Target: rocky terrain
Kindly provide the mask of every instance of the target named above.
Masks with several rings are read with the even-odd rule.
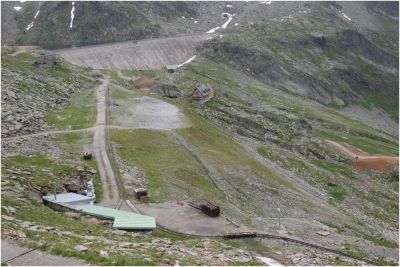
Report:
[[[24,57],[14,58],[4,52],[2,55],[2,121],[2,137],[6,137],[30,134],[49,129],[46,120],[47,112],[67,105],[71,102],[71,97],[81,91],[93,86],[93,82],[76,74],[65,76],[71,71],[67,68],[62,66],[56,69],[37,68],[33,66],[36,57],[29,55]]]
[[[125,232],[110,229],[110,222],[84,216],[54,212],[40,203],[40,196],[50,192],[52,182],[57,181],[57,190],[64,191],[63,183],[73,180],[84,168],[92,171],[98,201],[111,188],[98,177],[100,167],[95,160],[83,161],[82,151],[93,151],[93,135],[99,103],[109,103],[104,109],[108,126],[105,144],[121,195],[138,205],[132,194],[132,188],[145,187],[150,190],[150,202],[162,208],[188,197],[195,201],[211,200],[220,206],[224,214],[247,229],[287,236],[335,249],[383,265],[398,265],[398,165],[384,166],[389,172],[374,171],[358,165],[358,159],[340,151],[333,143],[348,147],[359,154],[398,157],[398,3],[391,2],[93,2],[2,2],[2,45],[39,45],[61,54],[55,67],[33,66],[43,50],[2,47],[2,237],[52,254],[78,258],[92,264],[107,265],[251,265],[265,262],[260,257],[276,260],[285,265],[364,265],[368,263],[280,240],[260,239],[231,240],[186,236],[158,229],[152,232]],[[193,103],[190,96],[198,83],[208,84],[215,89],[215,97],[203,104]],[[100,81],[109,83],[107,101],[99,102],[95,94]],[[162,69],[166,63],[181,63],[195,55],[193,59],[171,74]],[[171,221],[178,220],[182,214],[171,209]],[[102,44],[98,46],[70,48],[89,44]],[[128,40],[124,50],[124,43],[103,44]]]

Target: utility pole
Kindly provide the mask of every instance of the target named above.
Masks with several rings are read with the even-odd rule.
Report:
[[[277,208],[278,212],[278,230],[282,229],[281,228],[281,211],[279,207]]]
[[[54,179],[52,183],[54,197],[56,201],[57,199],[56,198],[57,184],[56,180]]]

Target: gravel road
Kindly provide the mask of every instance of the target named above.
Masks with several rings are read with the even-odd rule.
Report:
[[[109,80],[102,80],[102,84],[98,88],[96,92],[97,100],[97,114],[96,125],[94,129],[93,149],[94,155],[96,159],[98,167],[100,178],[102,182],[103,190],[103,198],[100,204],[106,207],[114,207],[118,204],[119,198],[118,188],[116,183],[116,179],[113,171],[111,165],[110,161],[107,154],[106,145],[106,109],[107,111],[106,95],[108,88],[109,84]]]

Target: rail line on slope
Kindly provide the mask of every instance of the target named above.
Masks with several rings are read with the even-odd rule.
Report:
[[[126,198],[126,194],[122,184],[121,178],[117,169],[117,167],[109,138],[110,124],[109,125],[110,112],[108,104],[109,104],[109,89],[107,88],[105,105],[106,103],[106,119],[105,123],[107,128],[105,138],[107,154],[112,156],[112,161],[111,165],[114,172],[114,177],[115,177],[120,198],[116,206],[117,210],[121,208],[123,201],[125,201],[129,208],[133,211],[137,213],[145,215],[145,214],[135,207],[131,201]],[[254,232],[254,235],[250,236],[245,236],[240,237],[240,232],[238,238],[257,238],[274,239],[314,248],[339,255],[349,258],[361,261],[366,262],[373,265],[378,265],[376,262],[353,255],[349,254],[345,252],[309,242],[285,236],[280,235],[276,235],[258,232]],[[162,225],[158,222],[156,222],[158,229],[164,232],[184,237],[188,237],[222,239],[227,239],[227,234],[225,233],[218,234],[212,235],[207,235],[191,234],[179,232],[168,228]]]
[[[378,263],[370,260],[353,255],[347,253],[342,251],[326,247],[313,243],[293,238],[285,236],[269,234],[265,233],[258,232],[254,232],[255,234],[254,236],[250,236],[236,237],[239,238],[255,238],[270,239],[274,239],[310,247],[324,251],[343,256],[349,258],[365,262],[372,265],[379,265]],[[204,235],[192,234],[184,233],[169,229],[157,222],[156,223],[157,227],[162,231],[168,233],[173,234],[184,237],[197,237],[217,239],[227,239],[226,234],[224,233],[212,235]],[[133,211],[144,215],[144,213],[139,210],[128,200],[126,200],[127,204]]]

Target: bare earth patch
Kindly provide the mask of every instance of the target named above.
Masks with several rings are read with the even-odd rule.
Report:
[[[214,217],[210,217],[204,214],[200,211],[187,205],[187,202],[183,206],[179,205],[175,202],[172,201],[159,204],[140,204],[135,206],[144,213],[155,217],[158,224],[168,229],[183,233],[201,235],[205,236],[220,235],[226,232],[235,232],[248,231],[247,227],[241,226],[238,228],[228,221],[222,216]]]
[[[399,164],[399,157],[393,157],[381,155],[371,155],[356,148],[346,143],[340,143],[328,140],[327,141],[331,144],[339,149],[345,154],[354,160],[353,167],[357,169],[364,170],[373,170],[381,172],[387,172],[391,170],[393,166]]]
[[[170,104],[154,98],[145,96],[140,98],[135,99],[134,103],[125,101],[117,101],[119,106],[116,109],[115,115],[113,118],[113,124],[119,126],[130,128],[139,128],[159,130],[170,130],[189,127],[189,123],[188,121],[176,106]]]

